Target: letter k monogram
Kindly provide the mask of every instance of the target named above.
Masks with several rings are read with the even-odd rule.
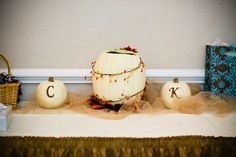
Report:
[[[176,93],[176,91],[180,88],[178,87],[175,88],[173,87],[169,89],[169,92],[171,92],[171,97],[172,99],[175,95],[176,98],[180,98]]]

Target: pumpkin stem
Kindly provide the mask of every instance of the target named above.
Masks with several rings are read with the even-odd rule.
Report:
[[[54,78],[53,77],[49,77],[48,81],[50,82],[54,82]]]
[[[173,81],[175,83],[179,83],[179,82],[178,78],[174,78]]]

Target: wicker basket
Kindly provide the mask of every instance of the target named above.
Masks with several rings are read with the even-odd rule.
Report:
[[[4,105],[11,106],[12,106],[13,111],[14,109],[15,111],[17,107],[17,103],[19,87],[20,83],[19,82],[17,83],[12,83],[0,84],[0,102],[4,104]],[[11,71],[11,69],[7,59],[4,56],[0,54],[0,58],[2,58],[7,65],[8,71],[8,75],[11,76],[12,76]]]

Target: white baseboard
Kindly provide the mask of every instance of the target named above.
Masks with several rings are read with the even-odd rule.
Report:
[[[39,83],[45,80],[50,76],[52,76],[64,82],[65,83],[91,83],[91,80],[89,76],[91,70],[89,69],[12,69],[12,74],[19,80],[23,83],[26,84]],[[159,82],[170,80],[174,77],[178,77],[180,80],[191,83],[203,83],[204,81],[204,69],[147,69],[146,71],[147,79],[152,80],[161,81]],[[0,69],[0,72],[7,71],[6,69]],[[85,78],[86,75],[86,80]]]

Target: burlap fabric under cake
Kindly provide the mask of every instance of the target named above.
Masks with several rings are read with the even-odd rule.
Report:
[[[179,99],[174,102],[178,107],[178,110],[171,110],[166,108],[160,96],[160,91],[163,84],[151,82],[149,82],[146,87],[145,93],[144,100],[137,102],[135,97],[129,99],[129,101],[125,101],[124,105],[120,109],[118,112],[113,111],[108,109],[96,110],[91,109],[89,102],[90,96],[92,93],[91,84],[81,86],[83,93],[69,93],[69,97],[67,103],[62,108],[54,109],[44,109],[38,106],[37,102],[34,98],[30,101],[26,103],[23,109],[23,113],[47,114],[51,114],[55,113],[68,111],[74,113],[79,113],[106,119],[120,119],[126,117],[131,114],[143,113],[148,114],[153,114],[174,113],[178,112],[192,114],[200,114],[204,112],[216,114],[214,115],[219,116],[225,116],[230,112],[236,110],[236,99],[230,98],[225,98],[214,95],[212,95],[208,92],[203,92],[201,86],[197,84],[189,84],[190,88],[191,88],[192,96],[183,99]]]

